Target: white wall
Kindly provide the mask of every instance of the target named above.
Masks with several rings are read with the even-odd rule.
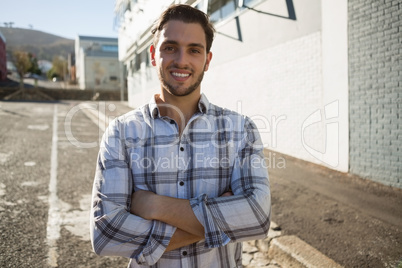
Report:
[[[265,49],[244,57],[234,59],[218,66],[213,66],[206,74],[202,88],[212,102],[250,116],[260,129],[265,147],[306,160],[318,163],[317,159],[313,158],[303,146],[302,139],[311,147],[318,150],[323,149],[324,139],[322,124],[313,125],[303,130],[303,122],[313,113],[321,108],[323,95],[322,89],[321,48],[321,32],[316,32],[279,45]]]
[[[330,115],[326,114],[327,126],[333,131],[328,131],[328,140],[335,141],[327,146],[328,150],[323,156],[322,160],[327,163],[333,163],[331,166],[346,173],[349,169],[349,99],[348,62],[348,42],[347,38],[348,32],[347,26],[348,20],[348,4],[347,0],[322,0],[322,48],[323,60],[322,64],[323,74],[323,103],[327,108],[333,106],[326,112],[334,114],[332,119]]]
[[[120,85],[120,78],[119,74],[120,70],[120,66],[118,61],[116,58],[100,57],[86,57],[85,62],[85,73],[86,71],[85,80],[85,88],[88,89],[119,89]],[[111,75],[118,79],[114,81],[110,80]],[[96,79],[100,79],[100,84],[96,84]]]

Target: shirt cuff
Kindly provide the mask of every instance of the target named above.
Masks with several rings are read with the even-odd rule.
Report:
[[[230,242],[231,239],[222,231],[219,225],[219,221],[224,221],[224,219],[217,218],[212,214],[212,210],[218,210],[220,205],[215,202],[209,202],[208,196],[205,193],[195,198],[190,199],[190,204],[195,215],[200,223],[204,226],[205,234],[205,247],[210,248],[214,248],[223,246]]]
[[[164,253],[172,238],[177,228],[173,226],[158,221],[154,221],[154,225],[148,241],[142,252],[136,257],[136,262],[140,265],[145,265],[149,266],[154,264],[159,261],[159,260]]]

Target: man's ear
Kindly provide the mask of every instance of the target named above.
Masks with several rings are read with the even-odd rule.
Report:
[[[209,52],[207,55],[206,63],[205,66],[204,71],[207,71],[209,67],[210,62],[212,58],[212,52]]]
[[[150,48],[151,62],[153,66],[156,66],[155,57],[155,49],[154,45],[151,45]]]

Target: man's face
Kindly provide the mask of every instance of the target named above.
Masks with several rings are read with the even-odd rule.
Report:
[[[162,89],[169,94],[176,96],[186,96],[196,91],[200,92],[200,84],[203,78],[204,71],[208,71],[209,63],[212,57],[212,52],[206,53],[206,40],[204,31],[201,25],[197,23],[186,23],[176,20],[171,20],[165,24],[160,34],[158,43],[155,46],[151,45],[151,57],[153,66],[156,66],[158,70],[158,75],[161,82]]]

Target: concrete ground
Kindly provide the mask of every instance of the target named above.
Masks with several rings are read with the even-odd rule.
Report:
[[[346,267],[402,267],[402,190],[386,186],[348,174],[338,172],[294,158],[276,153],[267,151],[267,153],[286,160],[286,168],[282,169],[274,168],[270,169],[273,211],[273,219],[281,228],[284,235],[295,235],[338,263]]]

